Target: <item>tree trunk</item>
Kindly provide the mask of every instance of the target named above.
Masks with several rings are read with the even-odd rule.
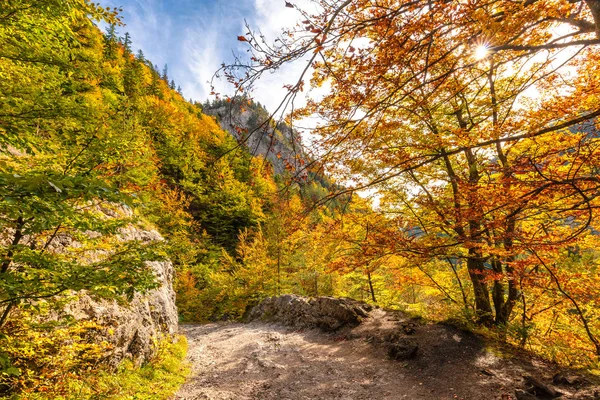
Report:
[[[277,263],[277,295],[280,295],[281,293],[281,250],[280,246],[278,246]]]
[[[14,254],[14,248],[19,244],[21,239],[23,238],[23,234],[22,230],[25,224],[23,217],[18,217],[16,223],[15,234],[13,240],[5,257],[5,258],[0,267],[0,273],[7,273],[9,268],[12,261],[12,258]]]
[[[376,303],[377,303],[376,297],[375,296],[374,289],[372,283],[371,274],[368,270],[367,272],[368,281],[371,297],[373,302]]]
[[[514,256],[509,256],[505,261],[505,271],[508,281],[508,295],[506,299],[504,297],[504,289],[502,292],[502,298],[498,300],[503,304],[495,304],[496,308],[496,325],[507,325],[513,310],[520,295],[515,277],[513,268],[511,264],[514,260]],[[505,237],[503,242],[504,249],[511,254],[513,250],[513,240],[512,238],[515,232],[516,222],[514,217],[510,217],[507,221]],[[498,261],[500,274],[503,272],[502,263]],[[496,299],[493,301],[496,303]]]
[[[495,320],[496,325],[500,325],[502,323],[498,320],[502,314],[505,300],[505,293],[504,286],[502,282],[502,263],[496,257],[492,261],[492,266],[495,274],[498,274],[494,281],[492,293],[492,297],[496,319]]]
[[[497,311],[496,317],[496,321],[495,321],[497,325],[507,325],[510,319],[513,310],[519,297],[519,292],[518,288],[514,278],[509,276],[508,287],[508,296],[501,308],[499,312]]]
[[[0,329],[2,329],[7,320],[10,313],[10,312],[14,306],[14,301],[9,303],[8,303],[0,318]]]
[[[467,260],[467,267],[474,288],[476,319],[476,323],[491,327],[494,321],[489,295],[489,291],[485,279],[485,273],[482,259],[476,255],[474,249],[469,249],[469,257]]]
[[[21,240],[24,236],[22,230],[25,225],[25,221],[22,216],[17,218],[16,225],[15,234],[12,242],[10,247],[0,268],[0,274],[4,275],[8,273],[12,262],[12,258],[14,254],[14,248],[19,244]],[[9,302],[0,317],[0,330],[6,322],[11,311],[15,304],[15,300]],[[6,279],[5,277],[1,277],[1,279]]]
[[[585,1],[593,17],[595,25],[595,31],[597,39],[600,39],[600,0],[587,0]]]

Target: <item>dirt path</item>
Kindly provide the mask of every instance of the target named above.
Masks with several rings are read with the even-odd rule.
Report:
[[[509,360],[498,357],[474,335],[441,325],[416,325],[416,332],[410,332],[419,345],[417,357],[404,361],[393,361],[388,358],[384,347],[378,344],[384,335],[408,321],[377,309],[364,323],[357,327],[333,334],[325,334],[315,330],[293,330],[282,326],[259,323],[241,324],[237,323],[182,326],[190,344],[189,359],[193,365],[193,375],[174,399],[248,400],[253,399],[267,400],[336,399],[358,400],[389,399],[466,399],[470,400],[515,399],[515,389],[525,388],[522,376],[530,374],[548,382],[557,371],[556,367],[531,359]],[[594,389],[587,385],[556,386],[564,395],[564,399],[595,399]]]

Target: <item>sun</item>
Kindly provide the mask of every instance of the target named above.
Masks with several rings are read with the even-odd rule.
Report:
[[[477,47],[475,51],[475,57],[477,60],[481,60],[485,58],[486,58],[489,53],[489,47],[486,45],[482,44]]]

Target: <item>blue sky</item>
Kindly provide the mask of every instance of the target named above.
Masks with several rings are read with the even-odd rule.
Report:
[[[286,7],[284,0],[126,0],[102,0],[101,5],[123,7],[121,16],[126,26],[118,28],[121,36],[126,32],[131,33],[134,50],[142,49],[147,58],[162,68],[166,62],[169,67],[169,74],[182,88],[185,97],[200,101],[209,99],[209,81],[222,62],[232,61],[232,52],[243,53],[246,49],[241,42],[237,42],[237,36],[245,33],[244,18],[254,27],[259,28],[268,37],[274,39],[284,26],[293,25],[299,18],[297,11]],[[255,94],[256,99],[269,107],[274,107],[283,94],[284,76],[290,77],[290,69],[277,75],[269,76]],[[217,89],[225,91],[223,85]]]

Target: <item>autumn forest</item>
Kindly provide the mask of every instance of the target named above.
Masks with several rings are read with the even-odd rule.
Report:
[[[422,0],[306,0],[311,6],[280,1],[279,6],[294,10],[298,19],[273,42],[248,22],[236,41],[247,50],[206,78],[215,85],[210,98],[188,100],[166,66],[160,68],[135,48],[118,9],[83,0],[8,0],[0,3],[0,399],[169,398],[189,374],[185,338],[176,335],[177,325],[241,321],[265,298],[287,294],[349,298],[388,310],[397,310],[432,323],[444,322],[564,366],[600,374],[600,82],[600,0],[454,1]],[[254,98],[262,80],[289,65],[300,66],[286,76],[285,92],[277,109],[268,109]],[[131,307],[155,328],[153,333],[123,327]]]

